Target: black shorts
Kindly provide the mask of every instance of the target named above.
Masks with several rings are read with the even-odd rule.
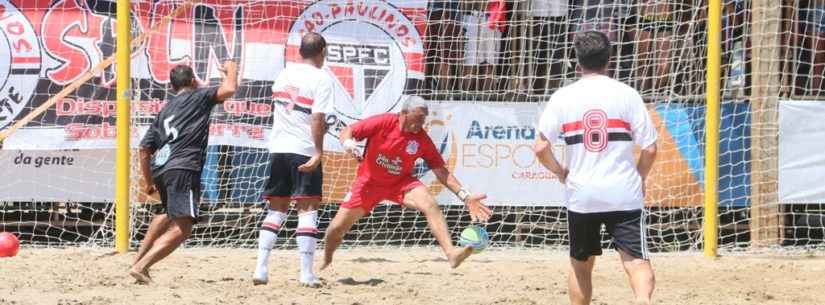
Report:
[[[648,253],[646,240],[645,219],[642,210],[616,211],[596,213],[577,213],[568,210],[568,223],[570,250],[570,257],[580,261],[585,261],[591,256],[602,255],[601,238],[601,224],[605,225],[607,233],[612,237],[612,242],[616,248],[635,258],[648,260]]]
[[[314,171],[308,173],[300,172],[298,167],[308,161],[310,157],[302,155],[290,153],[270,153],[270,169],[269,178],[262,195],[263,199],[288,199],[292,200],[307,199],[321,199],[322,191],[322,166],[318,166]]]
[[[201,173],[189,170],[169,170],[154,179],[155,184],[160,194],[164,209],[158,212],[160,214],[167,214],[169,218],[177,218],[186,217],[191,218],[197,221],[199,215],[200,193],[200,181]]]

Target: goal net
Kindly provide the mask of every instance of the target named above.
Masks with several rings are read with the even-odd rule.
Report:
[[[328,41],[325,69],[334,81],[335,113],[328,115],[324,165],[324,204],[320,218],[321,231],[329,224],[355,176],[356,161],[344,156],[336,138],[340,129],[372,114],[398,111],[403,95],[418,93],[434,103],[426,127],[454,174],[474,192],[486,192],[495,214],[486,227],[498,247],[564,247],[568,237],[562,185],[535,160],[531,148],[537,134],[533,127],[550,94],[577,79],[572,39],[577,32],[594,29],[606,33],[614,48],[608,74],[641,91],[659,133],[657,161],[646,185],[647,240],[652,251],[681,251],[702,249],[708,18],[706,1],[545,0],[485,1],[366,0],[362,1],[236,0],[172,1],[132,1],[132,151],[170,93],[168,70],[178,64],[191,64],[200,86],[220,84],[219,64],[232,59],[240,64],[240,88],[234,97],[213,109],[206,163],[202,173],[202,217],[187,245],[226,247],[254,247],[264,209],[261,192],[268,177],[268,154],[264,148],[272,121],[271,83],[285,66],[297,60],[301,34],[311,31],[322,33]],[[0,104],[0,130],[9,130],[16,122],[24,124],[4,139],[0,159],[4,175],[0,188],[0,230],[18,233],[25,243],[40,245],[87,244],[108,246],[114,243],[114,210],[115,64],[105,62],[115,52],[115,2],[68,0],[42,1],[0,0],[0,68]],[[723,5],[719,166],[720,246],[727,250],[750,249],[755,245],[802,245],[823,242],[820,214],[816,200],[784,204],[778,192],[778,99],[822,100],[824,5],[816,1],[782,1],[781,10],[761,8],[758,1],[726,0]],[[423,215],[392,205],[381,205],[344,238],[350,245],[434,246]],[[143,194],[136,162],[132,162],[131,244],[139,243],[159,202]],[[471,223],[459,200],[436,181],[424,163],[415,172],[437,197],[454,235]],[[292,211],[278,242],[291,247],[297,219]],[[46,103],[47,110],[24,122],[24,117]],[[68,87],[68,95],[53,99]]]

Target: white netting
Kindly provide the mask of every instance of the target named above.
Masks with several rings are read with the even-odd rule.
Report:
[[[474,111],[500,101],[520,110],[535,109],[558,88],[576,80],[576,62],[571,42],[577,30],[596,29],[606,32],[615,46],[609,74],[641,91],[660,132],[659,157],[647,185],[648,240],[655,251],[695,250],[702,247],[702,188],[704,181],[707,1],[617,0],[535,1],[244,1],[214,0],[206,1],[133,1],[133,37],[144,34],[148,37],[132,54],[134,144],[167,98],[167,69],[178,63],[191,63],[201,84],[214,85],[220,81],[216,65],[226,59],[239,60],[242,80],[236,97],[213,110],[212,137],[203,174],[202,217],[189,245],[253,247],[262,215],[260,193],[266,180],[268,156],[261,147],[272,118],[270,85],[287,61],[295,61],[295,36],[301,28],[323,30],[330,44],[326,65],[340,88],[335,98],[339,113],[328,122],[333,131],[366,114],[397,110],[391,102],[401,93],[418,93],[434,101],[461,101],[463,111]],[[754,241],[798,245],[823,242],[820,205],[779,205],[777,195],[776,98],[822,99],[822,68],[825,64],[825,5],[820,1],[783,1],[781,8],[760,6],[764,1],[727,1],[723,8],[721,140],[720,147],[720,238],[722,248],[748,247]],[[7,139],[0,153],[0,163],[11,172],[0,185],[0,230],[18,232],[24,242],[51,245],[87,242],[103,246],[113,244],[113,192],[114,66],[107,68]],[[0,128],[7,128],[114,52],[114,3],[107,1],[0,1],[3,16],[25,16],[20,29],[6,20],[0,22],[7,39],[0,39],[0,66],[11,66],[0,85]],[[557,201],[525,205],[518,191],[496,200],[495,215],[487,227],[497,246],[563,246],[566,240],[566,214]],[[355,245],[434,245],[422,215],[393,206],[381,206],[344,238]],[[324,163],[326,204],[320,216],[323,231],[354,176],[355,162],[333,152]],[[149,222],[151,209],[135,181],[132,191],[133,245],[139,241]],[[453,234],[468,226],[469,218],[459,205],[444,205],[444,211]],[[19,157],[72,157],[74,164],[43,167],[14,161]],[[293,213],[281,233],[285,238],[293,235],[296,219]],[[24,52],[18,37],[34,37],[28,54]],[[532,126],[534,117],[524,115],[522,123]],[[149,31],[171,15],[171,21]],[[79,151],[54,151],[58,148],[71,148]],[[462,164],[464,155],[451,162]],[[135,164],[132,179],[138,180]]]

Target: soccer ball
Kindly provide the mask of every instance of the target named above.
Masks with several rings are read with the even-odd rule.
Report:
[[[14,257],[18,253],[19,247],[19,241],[15,235],[7,232],[2,232],[0,235],[0,257]]]
[[[488,246],[489,242],[489,234],[483,227],[472,225],[463,230],[460,236],[459,241],[459,245],[464,246],[468,246],[474,249],[474,253],[478,253],[484,250]]]

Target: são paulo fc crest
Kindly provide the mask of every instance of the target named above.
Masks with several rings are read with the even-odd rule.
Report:
[[[424,80],[424,63],[423,42],[420,34],[414,23],[400,10],[383,0],[344,1],[332,0],[321,0],[308,5],[291,27],[285,51],[285,62],[300,62],[299,49],[301,38],[305,33],[314,32],[322,34],[327,42],[327,51],[324,69],[330,74],[333,84],[335,113],[327,116],[331,135],[337,137],[339,129],[371,115],[399,111],[402,95],[407,93]]]
[[[41,69],[41,52],[39,43],[33,27],[22,12],[7,0],[0,0],[0,129],[6,127],[20,115],[33,94],[38,82]]]
[[[406,148],[406,150],[407,154],[412,155],[416,154],[418,150],[419,144],[418,142],[414,140],[410,140],[407,145]]]

